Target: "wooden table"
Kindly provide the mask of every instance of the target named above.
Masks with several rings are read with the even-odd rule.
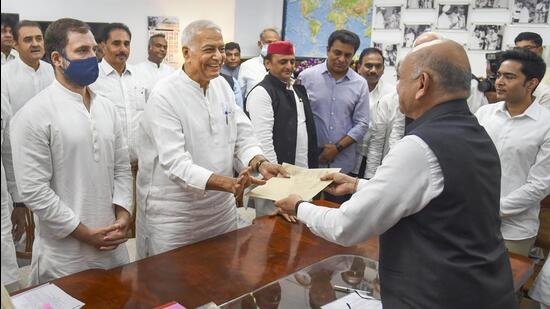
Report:
[[[88,270],[52,281],[69,294],[85,303],[87,308],[150,308],[175,300],[190,309],[211,301],[221,304],[258,288],[321,260],[337,254],[355,254],[378,260],[378,238],[373,238],[366,242],[352,247],[343,247],[324,240],[312,234],[304,224],[291,224],[278,217],[264,217],[255,220],[253,225],[207,240],[109,270]],[[533,263],[527,258],[515,255],[510,255],[515,286],[517,290],[529,277],[533,270]]]

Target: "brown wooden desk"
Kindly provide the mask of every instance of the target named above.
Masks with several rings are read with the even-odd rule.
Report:
[[[221,304],[265,285],[323,259],[338,254],[356,254],[378,260],[378,239],[374,238],[362,244],[348,248],[333,244],[313,235],[305,225],[288,223],[279,217],[265,217],[255,220],[254,225],[207,240],[109,270],[89,270],[52,281],[66,292],[85,303],[87,308],[149,308],[175,300],[188,308],[193,308],[211,301]],[[532,273],[533,263],[528,259],[520,256],[510,255],[516,289],[520,287]]]

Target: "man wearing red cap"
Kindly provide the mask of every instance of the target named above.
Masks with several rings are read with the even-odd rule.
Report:
[[[260,142],[262,150],[269,161],[281,164],[284,162],[310,168],[318,166],[317,143],[316,131],[312,112],[305,87],[294,84],[292,77],[294,70],[295,58],[293,45],[287,41],[280,41],[269,44],[264,63],[269,72],[262,81],[251,90],[244,105],[251,119],[256,135]],[[272,206],[265,209],[256,209],[258,217],[271,212],[276,209]]]

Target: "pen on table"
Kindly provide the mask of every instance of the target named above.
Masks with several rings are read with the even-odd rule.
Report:
[[[368,291],[355,289],[342,286],[334,285],[333,289],[336,291],[348,293],[352,293],[356,292],[363,295],[368,295],[370,294]]]

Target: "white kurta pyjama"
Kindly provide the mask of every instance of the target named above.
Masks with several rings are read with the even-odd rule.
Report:
[[[107,227],[115,222],[114,203],[130,211],[132,180],[127,147],[114,105],[103,97],[92,94],[90,112],[87,111],[80,95],[70,91],[55,80],[51,85],[28,102],[13,118],[11,135],[16,181],[22,200],[35,214],[36,228],[31,267],[31,284],[37,284],[91,268],[109,269],[128,262],[128,252],[124,243],[111,251],[100,251],[94,247],[80,241],[70,235],[80,223],[92,228]]]

